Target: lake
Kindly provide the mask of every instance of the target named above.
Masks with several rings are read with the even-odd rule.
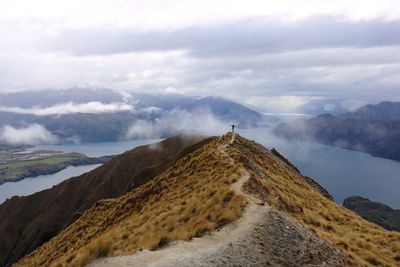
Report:
[[[160,139],[144,139],[142,140],[123,141],[115,142],[92,143],[80,144],[53,145],[40,145],[33,148],[33,150],[56,150],[66,152],[76,152],[84,154],[90,157],[97,157],[107,155],[115,155],[120,154],[135,147],[148,144],[153,143],[160,141]]]
[[[8,182],[0,185],[0,204],[4,202],[6,199],[15,195],[22,196],[31,194],[51,187],[71,177],[81,175],[101,165],[99,164],[93,164],[95,165],[71,166],[54,174],[36,176],[38,177],[26,178],[17,182]],[[98,143],[63,145],[41,145],[33,148],[30,150],[56,150],[66,152],[78,152],[91,157],[96,157],[104,155],[115,155],[120,154],[135,147],[159,141],[159,139],[145,139],[143,140],[126,141],[116,142]]]
[[[354,195],[358,195],[388,204],[394,208],[400,208],[400,199],[398,191],[400,187],[400,163],[390,160],[373,157],[368,154],[314,143],[287,141],[271,135],[267,129],[252,129],[250,130],[238,130],[242,135],[258,142],[269,148],[274,147],[297,166],[303,174],[313,178],[331,193],[337,203],[342,204],[344,198]],[[71,167],[56,174],[23,180],[15,183],[6,183],[0,186],[0,203],[6,198],[14,194],[24,195],[48,188],[68,178],[88,171],[96,166],[87,166]],[[91,156],[99,156],[108,154],[118,154],[137,146],[155,142],[159,140],[138,140],[120,142],[76,145],[46,146],[39,146],[35,149],[47,149],[60,150],[66,152],[75,151]]]
[[[323,186],[334,198],[337,203],[342,204],[346,197],[356,195],[366,197],[372,200],[384,203],[389,205],[393,208],[400,208],[400,163],[392,160],[374,157],[366,153],[360,152],[314,143],[295,141],[289,141],[278,138],[269,133],[267,129],[240,130],[243,135],[260,143],[269,148],[274,147],[298,167],[302,174],[311,177]]]
[[[15,195],[22,196],[29,195],[34,193],[51,187],[61,182],[70,177],[77,176],[81,174],[85,173],[101,165],[102,164],[95,164],[93,165],[71,166],[54,174],[48,175],[42,175],[32,178],[26,178],[17,182],[8,182],[0,185],[0,203],[3,203],[6,199],[11,197]]]

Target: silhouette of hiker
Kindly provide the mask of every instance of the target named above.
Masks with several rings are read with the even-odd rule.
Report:
[[[229,126],[233,127],[232,128],[232,134],[234,134],[234,132],[235,124],[233,124]]]

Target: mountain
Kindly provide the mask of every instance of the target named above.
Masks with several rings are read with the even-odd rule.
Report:
[[[392,103],[389,105],[385,103],[380,103],[374,108],[370,105],[363,107],[356,111],[351,113],[347,113],[341,116],[334,116],[329,114],[325,114],[306,120],[297,120],[285,123],[279,124],[273,131],[276,135],[284,138],[314,141],[324,144],[365,152],[375,156],[400,161],[400,117],[396,117],[396,107],[400,103]],[[391,107],[384,112],[382,106]]]
[[[375,105],[370,104],[362,107],[353,112],[348,112],[342,115],[343,118],[355,119],[376,120],[400,120],[400,102],[391,102],[385,101]]]
[[[277,119],[273,117],[263,115],[255,111],[237,103],[222,98],[216,97],[206,97],[198,99],[195,103],[195,106],[209,106],[213,114],[215,114],[220,118],[225,121],[230,121],[238,124],[238,127],[246,128],[257,127],[264,124],[277,121]]]
[[[353,196],[345,199],[343,203],[343,206],[353,211],[365,219],[369,221],[377,224],[386,229],[393,231],[400,231],[400,210],[393,209],[387,205],[377,202],[372,201],[368,199],[357,196]]]
[[[155,138],[171,136],[175,134],[180,130],[196,130],[205,126],[212,129],[225,128],[229,124],[234,123],[243,128],[264,126],[277,121],[274,117],[266,116],[235,102],[218,97],[203,97],[172,95],[138,94],[120,94],[108,89],[75,89],[65,90],[50,90],[19,93],[1,94],[0,99],[0,143],[4,143],[2,139],[1,128],[6,125],[18,129],[23,129],[30,125],[40,125],[56,137],[60,143],[99,142],[115,141],[123,139],[139,138]],[[143,122],[151,128],[158,128],[156,132],[141,134],[130,134],[131,127],[145,128]],[[185,125],[179,125],[179,121],[185,121]],[[170,124],[174,123],[174,127]]]
[[[327,98],[329,99],[320,99],[312,100],[307,103],[293,109],[289,111],[292,113],[308,114],[306,115],[316,116],[322,114],[329,113],[335,115],[339,115],[344,113],[347,111],[344,105],[344,100],[342,99],[331,99]]]
[[[205,137],[182,134],[152,145],[138,147],[114,158],[92,171],[77,177],[71,178],[49,189],[28,196],[14,197],[5,201],[0,207],[0,257],[0,266],[9,266],[26,254],[50,239],[73,222],[95,203],[100,200],[106,198],[118,197],[132,188],[138,187],[191,151],[197,147],[193,145]],[[207,143],[210,139],[206,139],[199,144]]]
[[[311,266],[395,266],[399,264],[398,248],[400,244],[400,233],[389,232],[363,219],[349,210],[334,203],[328,193],[310,178],[304,176],[286,159],[278,152],[269,150],[254,142],[237,135],[228,134],[221,137],[213,137],[196,144],[185,153],[163,166],[158,163],[157,172],[151,171],[140,176],[148,182],[136,184],[136,178],[130,179],[135,185],[133,189],[113,198],[100,200],[89,208],[77,219],[42,245],[23,257],[15,266],[98,266]],[[102,170],[109,175],[99,176],[98,183],[107,177],[118,177],[125,173],[132,174],[127,168],[136,162],[127,157],[131,151],[108,162]],[[10,225],[0,232],[1,236],[14,227]],[[116,168],[116,159],[126,162]],[[82,177],[75,182],[83,182],[86,177]],[[90,175],[103,173],[98,170]],[[53,213],[52,220],[58,220]],[[187,242],[176,240],[192,240]]]

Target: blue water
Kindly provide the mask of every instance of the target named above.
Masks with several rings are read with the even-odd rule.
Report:
[[[254,140],[270,148],[275,147],[299,168],[303,174],[311,177],[327,189],[337,202],[341,204],[344,198],[354,195],[358,195],[388,204],[394,208],[400,208],[400,163],[390,160],[373,157],[368,154],[314,143],[300,142],[289,142],[271,135],[268,129],[253,129],[239,131],[246,137]],[[0,203],[6,198],[14,194],[25,195],[48,188],[70,177],[90,170],[94,166],[80,166],[67,169],[56,174],[29,179],[14,183],[7,183],[0,186]],[[51,146],[40,146],[36,149],[48,149],[59,150],[67,152],[72,151],[83,153],[89,156],[97,156],[121,153],[136,146],[152,143],[159,140],[135,140],[137,141],[73,145]]]
[[[27,178],[17,182],[8,182],[0,185],[0,204],[4,202],[6,199],[11,197],[15,195],[22,196],[29,195],[34,193],[51,187],[71,177],[77,176],[87,172],[101,165],[99,164],[95,164],[93,165],[75,166],[71,166],[54,174],[48,175],[41,175],[34,178]]]
[[[86,155],[90,157],[97,157],[105,155],[115,155],[120,154],[135,147],[148,144],[153,143],[160,141],[159,139],[144,139],[142,140],[125,141],[113,142],[93,143],[79,144],[55,145],[40,145],[33,148],[33,150],[54,150],[66,152],[78,152]]]
[[[71,166],[57,173],[49,175],[43,175],[35,177],[27,178],[17,182],[10,182],[0,185],[0,204],[4,202],[6,199],[15,195],[22,196],[31,194],[51,187],[71,177],[78,176],[100,166],[98,163],[93,165],[77,166]],[[91,157],[95,157],[105,155],[116,155],[139,146],[159,141],[159,139],[147,139],[143,140],[127,141],[103,143],[94,143],[74,145],[41,145],[34,148],[31,150],[54,150],[66,152],[78,152]]]
[[[349,196],[357,195],[369,198],[372,200],[387,204],[394,208],[400,208],[400,162],[374,157],[365,153],[320,144],[304,142],[288,141],[278,138],[269,133],[267,129],[247,130],[241,132],[243,135],[260,143],[269,148],[274,147],[298,167],[303,174],[311,177],[327,189],[334,198],[336,202],[342,204],[344,199]]]

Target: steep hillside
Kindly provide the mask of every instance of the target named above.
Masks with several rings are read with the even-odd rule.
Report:
[[[231,135],[225,135],[200,146],[192,152],[181,158],[150,181],[118,198],[99,201],[72,224],[42,246],[23,258],[16,266],[82,266],[99,257],[125,255],[129,255],[143,249],[154,250],[167,244],[174,240],[187,240],[223,226],[231,222],[255,226],[245,234],[251,242],[239,242],[242,237],[217,246],[220,254],[216,255],[210,250],[203,251],[201,259],[211,266],[228,266],[237,265],[247,259],[256,266],[291,266],[295,265],[318,266],[340,266],[375,265],[394,266],[399,265],[400,255],[400,234],[387,231],[366,221],[352,212],[334,203],[323,189],[309,178],[302,176],[295,167],[281,156],[270,151],[258,144],[238,136],[231,145]],[[194,251],[186,250],[178,255],[178,262],[184,261],[182,266],[188,266],[198,255],[187,256],[197,249],[193,246]],[[242,251],[243,258],[236,260],[233,251]],[[143,266],[137,261],[128,263],[134,266]],[[184,244],[197,244],[198,240]],[[228,231],[230,224],[221,231]],[[170,260],[168,255],[161,259]],[[254,223],[263,219],[263,223]]]
[[[369,200],[369,199],[357,196],[353,196],[345,199],[343,203],[343,206],[353,211],[361,216],[367,220],[377,224],[381,226],[386,229],[391,230],[400,231],[400,210],[393,209],[387,205]]]
[[[196,149],[195,144],[205,137],[197,136],[180,135],[155,144],[138,147],[112,159],[102,166],[78,177],[71,178],[49,189],[28,196],[12,198],[0,205],[0,249],[0,266],[8,266],[53,237],[60,231],[76,220],[83,212],[101,199],[117,197],[132,188],[140,186],[157,175],[180,158]],[[200,145],[208,142],[213,139],[205,139]]]

